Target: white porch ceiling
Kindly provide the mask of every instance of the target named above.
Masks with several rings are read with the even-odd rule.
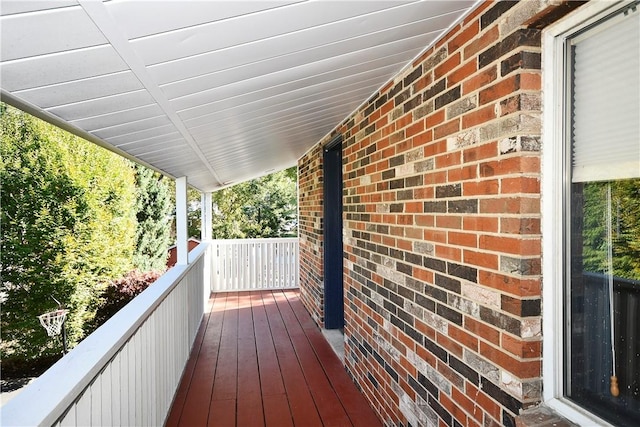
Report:
[[[333,2],[282,0],[232,1],[120,0],[0,0],[0,87],[3,100],[110,149],[136,159],[174,177],[187,176],[189,184],[205,192],[294,165],[299,158],[466,13],[477,1],[345,1]]]

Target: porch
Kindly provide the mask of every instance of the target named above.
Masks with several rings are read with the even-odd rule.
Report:
[[[299,290],[258,291],[217,293],[212,295],[166,423],[167,426],[279,426],[372,426],[381,424],[344,369],[340,361],[299,300]]]
[[[171,269],[2,408],[1,425],[154,425],[181,426],[208,425],[224,426],[349,425],[375,426],[381,423],[345,370],[343,365],[299,299],[298,280],[298,238],[205,241],[189,253],[189,262]]]

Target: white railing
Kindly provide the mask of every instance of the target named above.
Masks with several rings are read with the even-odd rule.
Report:
[[[269,239],[248,239],[212,240],[212,292],[219,292],[245,290],[296,288],[299,286],[298,260],[299,254],[298,238],[273,238]]]
[[[48,425],[64,426],[115,425],[158,426],[165,422],[200,323],[209,291],[207,282],[208,244],[201,244],[189,254],[190,265],[179,265],[171,269],[26,388],[17,396],[2,407],[0,422],[1,426],[25,426]]]

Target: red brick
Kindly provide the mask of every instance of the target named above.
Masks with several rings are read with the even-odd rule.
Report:
[[[459,52],[451,55],[443,62],[434,69],[434,78],[436,81],[458,66],[461,62],[461,56]]]
[[[459,168],[447,170],[447,182],[456,182],[466,180],[472,180],[477,178],[477,165],[472,165],[470,166],[463,166]]]
[[[540,218],[500,218],[500,232],[505,233],[523,235],[536,235],[541,233],[540,225]]]
[[[481,235],[479,239],[479,248],[498,252],[514,254],[525,256],[530,255],[540,255],[540,240],[528,238],[524,239],[515,237],[511,237],[491,235]]]
[[[538,178],[526,177],[519,177],[517,178],[503,178],[501,181],[501,193],[505,194],[512,193],[531,193],[540,194],[540,182]]]
[[[515,92],[520,89],[520,74],[515,74],[499,81],[493,85],[480,91],[479,94],[479,104],[482,105],[499,99],[511,95]]]
[[[371,139],[375,140],[379,139],[382,135],[382,129],[383,129],[387,126],[389,119],[388,115],[381,109],[382,110],[377,110],[378,114],[382,116],[379,119],[375,121],[375,127],[380,130],[377,134],[376,132],[376,137]],[[382,108],[384,109],[384,105]]]
[[[450,53],[454,52],[458,49],[464,45],[477,35],[479,31],[479,23],[480,22],[476,21],[472,23],[465,29],[449,41],[448,46],[448,52]]]
[[[443,171],[437,171],[439,172],[434,172],[428,173],[424,175],[424,184],[427,185],[439,184],[443,184],[447,182],[447,172]]]
[[[492,362],[498,365],[507,371],[514,374],[515,376],[523,379],[539,377],[541,374],[541,361],[539,360],[532,361],[526,360],[522,361],[511,356],[491,345],[480,341],[480,354],[484,356]]]
[[[461,152],[457,151],[455,152],[442,155],[436,157],[435,161],[435,165],[436,169],[442,169],[447,168],[461,164]]]
[[[467,420],[467,416],[463,410],[456,401],[455,404],[453,400],[449,399],[445,393],[440,393],[440,396],[439,400],[442,405],[460,424],[464,426],[468,425]]]
[[[470,60],[462,66],[457,69],[447,76],[448,87],[452,87],[471,76],[477,71],[477,61],[473,60]]]
[[[477,247],[478,237],[476,234],[459,232],[449,231],[448,234],[448,243],[456,246]]]
[[[499,419],[502,411],[500,406],[486,394],[482,391],[477,389],[473,386],[467,385],[467,387],[473,389],[478,390],[474,392],[476,393],[468,392],[467,395],[471,396],[475,396],[474,400],[482,410],[495,418]],[[486,420],[483,426],[487,426]]]
[[[429,157],[446,152],[446,141],[442,140],[441,140],[425,146],[424,149],[424,155],[425,157]],[[446,177],[445,180],[446,182]]]
[[[436,257],[448,259],[454,261],[461,261],[461,250],[456,248],[452,248],[447,246],[436,245],[435,249],[435,253]]]
[[[442,228],[455,229],[461,229],[462,223],[462,216],[436,216],[436,227]]]
[[[450,121],[446,123],[436,127],[433,130],[434,139],[439,139],[453,134],[460,131],[460,122],[459,117],[455,119]]]
[[[391,157],[395,155],[395,148],[396,147],[393,146],[383,149],[382,155],[387,158]],[[388,164],[388,160],[386,163]]]
[[[413,270],[414,278],[415,278],[422,281],[432,283],[434,279],[434,274],[432,271],[426,270],[416,267],[415,266]]]
[[[534,278],[520,278],[509,276],[499,273],[483,270],[479,270],[478,275],[478,280],[479,284],[517,296],[522,297],[539,297],[541,294],[541,286],[540,279]]]
[[[415,328],[420,332],[431,339],[435,339],[436,333],[436,331],[425,323],[417,319],[413,322],[415,322]]]
[[[477,100],[480,105],[448,122],[445,106],[418,119],[416,109],[395,119],[395,99],[389,99],[374,109],[371,105],[381,99],[378,94],[335,129],[344,136],[344,162],[345,230],[361,234],[345,243],[344,253],[349,265],[374,262],[370,255],[375,247],[411,254],[403,264],[410,264],[413,279],[433,284],[438,271],[412,264],[425,255],[476,269],[478,284],[502,295],[500,311],[520,319],[523,298],[539,299],[541,291],[540,263],[540,155],[534,152],[500,152],[501,138],[532,134],[515,126],[507,134],[485,137],[484,128],[529,117],[509,108],[520,107],[524,94],[534,101],[540,100],[540,71],[518,69],[501,79],[498,60],[479,70],[477,54],[500,42],[499,24],[495,22],[482,31],[479,27],[479,16],[496,4],[490,1],[479,5],[465,21],[449,31],[448,35],[416,61],[416,65],[433,58],[436,50],[448,51],[449,55],[403,90],[411,90],[413,97],[432,86],[434,80],[446,79],[447,87],[461,86],[462,96]],[[399,374],[398,386],[412,399],[415,393],[408,383],[408,377],[417,375],[416,368],[404,357],[395,360],[382,348],[391,344],[401,355],[410,348],[440,372],[451,385],[451,394],[440,394],[440,403],[461,425],[490,427],[503,421],[503,405],[453,370],[395,326],[388,332],[379,325],[376,338],[369,317],[382,326],[384,318],[356,295],[345,311],[346,331],[370,344]],[[416,317],[408,320],[414,328],[462,360],[463,349],[510,366],[516,371],[539,376],[540,340],[524,340],[471,316],[463,314],[463,326],[449,324],[448,334],[441,333]],[[322,233],[318,226],[322,213],[322,150],[319,144],[299,161],[300,215],[301,245],[301,275],[306,283],[300,297],[318,322],[322,324],[322,294],[317,277],[322,274]],[[347,363],[356,380],[382,418],[393,425],[407,421],[399,409],[398,388],[384,368],[370,358],[363,357],[356,367]],[[478,212],[460,215],[446,212],[435,215],[423,212],[424,203],[442,201],[434,196],[437,186],[461,184],[463,199],[478,203]],[[409,174],[408,188],[389,188],[394,179],[399,184],[411,170],[411,163],[398,167],[392,178],[390,161],[410,150],[421,150],[422,158],[406,158],[407,162],[433,161],[435,169],[421,172],[420,178]],[[449,151],[446,138],[462,131],[472,132],[486,140]],[[522,271],[506,273],[500,271],[500,259],[508,255],[523,262]],[[359,296],[365,290],[364,285],[345,272],[345,286]],[[433,243],[434,254],[416,253],[415,246],[423,242]],[[367,264],[371,282],[382,286],[385,279]],[[496,102],[512,99],[501,107],[500,114],[511,111],[506,119],[496,119]],[[355,142],[355,135],[373,124],[376,130]],[[397,203],[392,212],[378,212],[382,203]],[[397,78],[388,82],[381,93],[385,96],[396,86]],[[516,14],[510,10],[503,14],[508,21]],[[376,379],[378,386],[374,388],[367,375]],[[347,351],[356,354],[360,351],[348,346]],[[452,91],[447,101],[458,95]]]
[[[436,50],[440,47],[444,45],[447,41],[449,39],[463,27],[459,24],[451,28],[441,39],[436,42],[435,47]]]
[[[497,232],[498,230],[498,219],[494,216],[488,217],[468,216],[464,216],[463,219],[463,229],[471,231]]]
[[[483,12],[490,7],[493,6],[493,2],[489,1],[485,1],[487,2],[482,3],[467,16],[465,18],[462,25],[466,25],[470,22],[471,22]]]
[[[475,335],[488,341],[494,344],[499,345],[500,341],[500,332],[494,328],[486,324],[465,315],[464,320],[464,328]]]
[[[520,75],[521,87],[522,90],[541,90],[541,74],[537,73],[524,73]]]
[[[424,187],[418,187],[414,189],[414,199],[426,199],[433,198],[434,194],[434,190],[433,187],[428,187],[422,186]]]
[[[424,348],[420,346],[416,346],[416,354],[424,360],[430,365],[435,368],[437,363],[437,359],[432,353],[428,351]]]
[[[468,333],[462,329],[453,324],[449,324],[448,329],[448,334],[450,338],[460,343],[468,348],[474,350],[476,353],[478,350],[478,338]]]
[[[410,350],[415,352],[415,345],[416,345],[415,341],[404,333],[400,331],[398,333],[398,339],[401,344],[402,342],[402,346],[398,345],[398,350],[404,352],[404,347],[405,347]],[[402,365],[402,361],[403,357],[401,356],[400,360]]]
[[[404,231],[405,231],[405,237],[407,238],[419,240],[422,239],[423,234],[423,230],[418,228],[406,227]],[[410,250],[413,248],[409,248]]]
[[[542,341],[526,341],[502,332],[501,348],[520,358],[542,358]]]
[[[408,251],[412,250],[413,246],[412,242],[405,240],[397,239],[396,246],[400,249],[402,249]]]
[[[404,204],[404,211],[407,213],[422,213],[424,204],[421,202],[408,202]]]
[[[424,240],[430,241],[431,242],[442,243],[446,243],[446,232],[438,230],[433,229],[429,229],[424,231]]]
[[[412,120],[412,113],[408,113],[396,120],[395,125],[396,125],[396,129],[402,129],[411,124]],[[404,139],[404,134],[402,134],[402,138],[399,139]]]
[[[415,215],[415,219],[416,225],[424,227],[430,227],[434,225],[435,223],[435,217],[432,215]]]
[[[464,59],[468,59],[474,56],[479,52],[494,42],[499,39],[499,30],[497,26],[492,26],[483,34],[467,45],[464,49]]]
[[[430,86],[433,81],[432,73],[428,73],[424,75],[419,79],[415,81],[413,85],[413,93],[418,93],[429,86]]]
[[[540,201],[536,198],[512,197],[503,197],[505,198],[485,199],[480,199],[480,212],[485,214],[490,213],[515,214],[525,213],[540,213]]]
[[[489,195],[499,194],[499,190],[500,188],[498,180],[486,180],[482,181],[476,181],[464,182],[462,188],[464,196]]]
[[[397,218],[397,224],[404,225],[412,225],[414,224],[413,215],[398,215]],[[402,229],[404,230],[404,226]]]
[[[462,126],[464,129],[472,127],[492,120],[496,118],[495,109],[493,105],[490,105],[483,108],[475,110],[469,113],[462,116]]]
[[[423,120],[419,120],[421,121],[416,122],[408,127],[405,132],[406,137],[409,138],[413,136],[421,133],[424,132],[425,128],[425,121]]]
[[[378,109],[374,111],[368,118],[369,123],[375,122],[381,115],[380,109]],[[380,129],[380,127],[376,127],[376,129]]]
[[[433,139],[433,134],[432,129],[429,129],[424,132],[420,133],[420,134],[413,137],[411,142],[413,148],[417,148],[418,147],[426,144],[432,141]]]
[[[512,157],[494,161],[484,162],[480,164],[480,177],[488,177],[500,175],[528,173],[536,173],[540,171],[540,161],[538,157]]]
[[[448,337],[436,331],[436,342],[449,351],[458,357],[462,358],[462,346]]]
[[[496,270],[499,268],[499,258],[497,255],[484,252],[480,252],[468,250],[465,250],[463,254],[463,261],[467,264],[487,269],[491,269]]]
[[[495,157],[498,155],[498,145],[496,141],[491,141],[493,142],[486,143],[476,146],[464,149],[463,152],[463,162],[470,162],[482,160]]]
[[[452,389],[451,397],[456,403],[459,406],[468,414],[470,415],[475,413],[482,412],[477,406],[471,398],[467,396],[461,391],[454,387]],[[461,425],[468,426],[469,424],[468,422]]]
[[[399,380],[399,385],[408,396],[410,399],[414,400],[416,395],[415,390],[409,386],[407,382],[401,377]]]
[[[426,126],[431,128],[444,122],[445,118],[445,109],[441,109],[426,117]]]

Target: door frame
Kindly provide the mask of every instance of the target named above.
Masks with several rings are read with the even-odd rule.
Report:
[[[344,325],[343,251],[342,231],[343,225],[342,213],[343,209],[343,203],[342,192],[343,188],[342,165],[342,135],[338,135],[323,147],[323,251],[324,313],[324,329],[342,329]]]

